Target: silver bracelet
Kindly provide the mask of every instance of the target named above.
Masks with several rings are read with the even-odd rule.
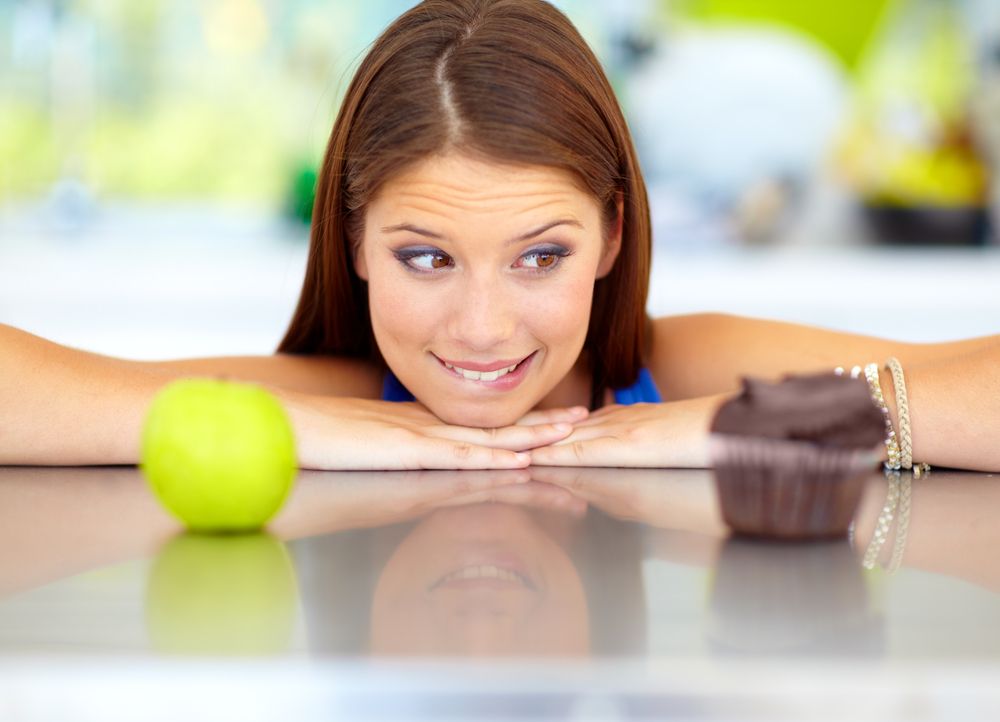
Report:
[[[886,435],[885,444],[888,457],[884,465],[887,470],[898,471],[901,467],[900,449],[895,430],[880,386],[879,375],[879,366],[875,363],[869,363],[864,368],[864,374],[869,386],[872,399],[883,415],[886,428]]]
[[[912,444],[911,427],[906,386],[901,363],[894,357],[890,357],[886,362],[885,367],[891,372],[895,393],[899,423],[899,434],[900,464],[902,469],[907,470],[912,469],[916,478],[930,470],[930,466],[924,463],[914,463],[912,457]]]

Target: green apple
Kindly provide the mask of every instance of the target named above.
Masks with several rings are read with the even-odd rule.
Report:
[[[298,586],[293,562],[284,544],[267,534],[211,535],[184,533],[170,540],[161,548],[151,568],[146,587],[145,616],[151,646],[157,651],[174,654],[249,655],[283,653],[291,646],[299,604]]]
[[[290,491],[297,468],[293,430],[283,407],[273,395],[257,385],[210,379],[185,379],[168,384],[155,398],[148,412],[142,433],[140,465],[154,492],[166,508],[193,530],[227,532],[257,530],[278,511]]]

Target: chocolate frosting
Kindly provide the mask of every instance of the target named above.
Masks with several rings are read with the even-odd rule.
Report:
[[[744,377],[742,394],[722,404],[710,426],[713,433],[813,442],[820,445],[853,448],[872,448],[882,441],[885,433],[884,416],[871,398],[867,383],[864,379],[826,373],[814,375],[793,375],[776,382]]]

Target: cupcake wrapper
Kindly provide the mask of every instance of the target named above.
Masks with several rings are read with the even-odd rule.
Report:
[[[747,534],[788,538],[823,538],[845,534],[856,511],[866,477],[876,468],[879,458],[876,450],[823,447],[807,442],[713,434],[710,438],[710,451],[723,518],[734,531]]]

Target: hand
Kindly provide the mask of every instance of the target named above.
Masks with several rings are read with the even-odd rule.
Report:
[[[703,468],[708,466],[707,440],[710,421],[726,394],[666,403],[624,405],[613,405],[602,408],[575,424],[573,432],[547,446],[531,449],[532,465],[550,466],[684,467]]]
[[[309,396],[285,392],[281,396],[289,413],[296,434],[300,467],[325,470],[341,469],[360,470],[421,469],[498,469],[527,467],[532,458],[523,451],[562,440],[572,432],[574,423],[586,417],[586,409],[555,409],[527,414],[515,425],[494,429],[482,429],[445,424],[421,404],[414,402],[390,402],[349,398]]]
[[[568,514],[575,517],[581,517],[586,513],[588,505],[586,501],[560,485],[547,483],[536,479],[535,470],[516,470],[520,473],[531,474],[530,481],[486,488],[454,496],[437,506],[457,506],[484,503],[497,503],[532,507],[543,510]],[[471,473],[469,472],[439,472],[443,473]],[[510,470],[503,470],[507,473],[514,473]]]
[[[577,498],[616,518],[644,523],[658,528],[691,531],[716,535],[725,531],[718,506],[712,471],[702,469],[622,469],[551,467],[534,467],[530,469],[532,481],[563,488]]]
[[[488,492],[498,488],[524,485],[531,481],[528,469],[502,469],[462,471],[440,470],[388,471],[384,472],[358,471],[328,472],[305,470],[299,471],[294,490],[284,508],[268,525],[268,529],[283,539],[331,533],[349,528],[367,528],[398,523],[418,516],[458,498]]]

